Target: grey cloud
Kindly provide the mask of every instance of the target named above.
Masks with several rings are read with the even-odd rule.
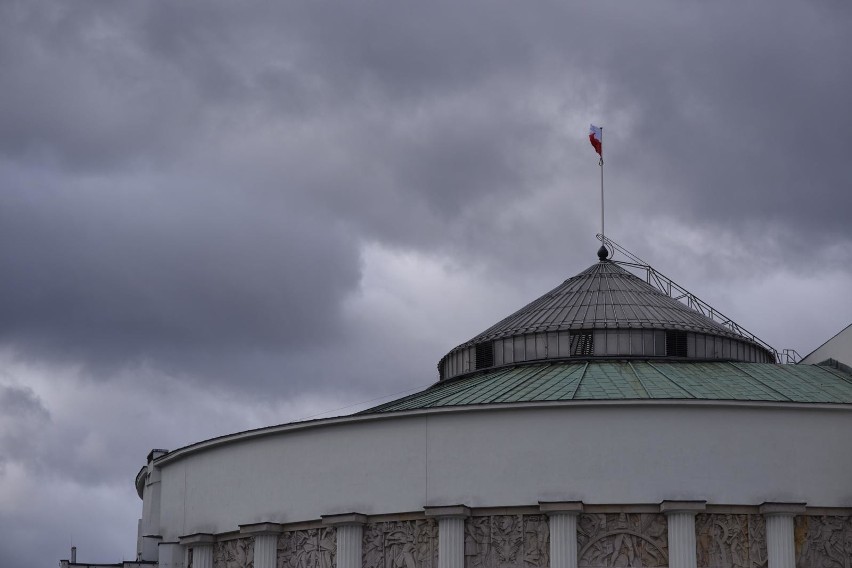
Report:
[[[158,4],[123,9],[7,8],[8,41],[25,47],[10,65],[13,102],[0,116],[13,135],[3,137],[7,159],[26,169],[24,154],[61,156],[49,189],[33,187],[33,177],[5,178],[2,262],[13,276],[2,283],[0,338],[34,354],[116,366],[149,362],[170,370],[228,376],[245,365],[260,375],[275,373],[276,351],[288,352],[336,334],[338,302],[357,285],[356,244],[360,237],[500,264],[502,272],[531,267],[561,252],[560,235],[573,242],[592,227],[596,204],[576,182],[594,184],[571,155],[562,166],[552,159],[559,116],[537,112],[530,102],[538,92],[564,96],[579,108],[599,105],[601,115],[626,117],[628,124],[609,124],[608,165],[634,174],[619,206],[639,217],[667,212],[746,232],[762,230],[762,221],[795,227],[778,250],[800,254],[796,235],[809,230],[817,240],[850,239],[841,212],[847,196],[836,189],[849,183],[841,157],[849,148],[848,74],[835,73],[847,43],[846,19],[805,6],[772,12],[711,8],[700,10],[629,7],[619,11],[545,4],[539,10],[514,12],[508,3],[497,10],[481,5],[403,9],[376,4],[331,10],[315,3],[240,9],[228,4],[199,6]],[[565,214],[552,220],[552,238],[541,239],[520,225],[495,223],[493,211],[525,207],[545,186],[563,183],[575,201],[561,201]],[[818,146],[805,134],[827,109],[837,122]],[[265,155],[233,154],[262,135],[281,145]],[[590,153],[580,131],[574,150]],[[58,184],[65,163],[75,173]],[[165,166],[154,175],[145,163]]]
[[[160,361],[169,367],[180,367],[179,361],[198,361],[186,370],[219,377],[215,363],[242,350],[287,351],[335,334],[339,300],[357,281],[357,255],[352,242],[321,215],[311,216],[307,211],[269,210],[265,214],[246,202],[238,190],[190,197],[175,187],[128,190],[83,184],[70,188],[18,188],[0,194],[0,259],[6,275],[0,283],[0,339],[40,358],[69,360],[114,369],[116,365]]]
[[[10,461],[26,463],[30,468],[35,465],[41,440],[40,435],[51,420],[50,414],[42,404],[37,395],[29,387],[12,386],[0,384],[0,479],[4,476],[4,466]]]
[[[612,52],[612,65],[607,65],[607,81],[619,87],[609,97],[610,105],[634,105],[637,122],[634,139],[624,141],[624,150],[617,149],[612,161],[623,158],[639,171],[645,170],[649,185],[658,187],[657,195],[668,198],[654,204],[665,208],[671,202],[678,213],[723,224],[765,219],[810,230],[817,239],[851,238],[840,212],[850,205],[848,192],[837,191],[851,182],[841,157],[852,148],[852,121],[845,101],[852,87],[848,75],[837,70],[848,65],[839,58],[852,47],[848,34],[849,12],[844,9],[829,16],[813,6],[796,5],[769,12],[750,7],[733,19],[729,10],[711,9],[702,26],[683,28],[670,24],[645,40],[652,46],[633,54],[643,62],[633,74],[619,75],[624,69]],[[672,44],[679,46],[656,61],[647,56]]]

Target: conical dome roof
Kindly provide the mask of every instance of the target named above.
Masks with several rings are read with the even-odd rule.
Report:
[[[764,362],[775,359],[768,350],[665,294],[612,261],[603,259],[451,351],[439,363],[441,378],[447,378],[486,368],[529,361],[583,357],[680,357]]]

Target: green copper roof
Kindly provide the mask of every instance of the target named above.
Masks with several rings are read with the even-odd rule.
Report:
[[[441,382],[421,392],[367,410],[362,413],[373,413],[456,406],[525,402],[588,400],[692,399],[703,400],[757,401],[852,404],[852,376],[830,368],[810,365],[780,365],[761,363],[723,362],[606,361],[580,361],[531,364],[501,369],[452,381]]]

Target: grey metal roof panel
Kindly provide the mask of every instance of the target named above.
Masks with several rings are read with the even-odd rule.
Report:
[[[550,331],[606,328],[657,329],[675,329],[743,339],[740,335],[663,293],[653,286],[611,261],[602,261],[588,268],[456,348],[462,348],[486,341],[523,334]]]
[[[729,362],[599,361],[593,360],[530,364],[506,368],[438,383],[423,391],[364,411],[371,413],[442,407],[528,402],[586,400],[681,400],[685,399],[806,403],[852,404],[852,375],[819,366]]]

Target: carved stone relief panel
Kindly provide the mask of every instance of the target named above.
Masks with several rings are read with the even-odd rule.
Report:
[[[767,556],[765,538],[765,521],[761,515],[705,514],[698,514],[696,518],[696,534],[697,564],[699,568],[759,568],[767,566]]]
[[[465,543],[464,548],[465,568],[532,568],[549,566],[549,528],[547,516],[541,515],[496,515],[484,517],[472,517],[465,520]]]
[[[852,568],[852,517],[844,516],[797,516],[795,520],[794,530],[797,568]]]
[[[213,564],[214,568],[253,568],[254,546],[254,538],[241,538],[221,542],[217,542],[214,546],[213,557]]]
[[[586,568],[629,567],[661,568],[668,566],[667,527],[666,517],[660,514],[617,513],[613,514],[581,514],[578,519],[578,545],[579,567]]]
[[[438,525],[434,519],[425,520],[395,521],[369,524],[364,527],[362,552],[363,556],[362,567],[367,568],[438,568]]]
[[[765,518],[761,515],[748,515],[749,547],[749,552],[751,563],[751,567],[764,568],[768,566],[768,551],[766,539],[766,529]]]
[[[277,546],[277,568],[334,568],[336,551],[336,530],[332,527],[322,527],[324,528],[290,531],[279,535]]]

